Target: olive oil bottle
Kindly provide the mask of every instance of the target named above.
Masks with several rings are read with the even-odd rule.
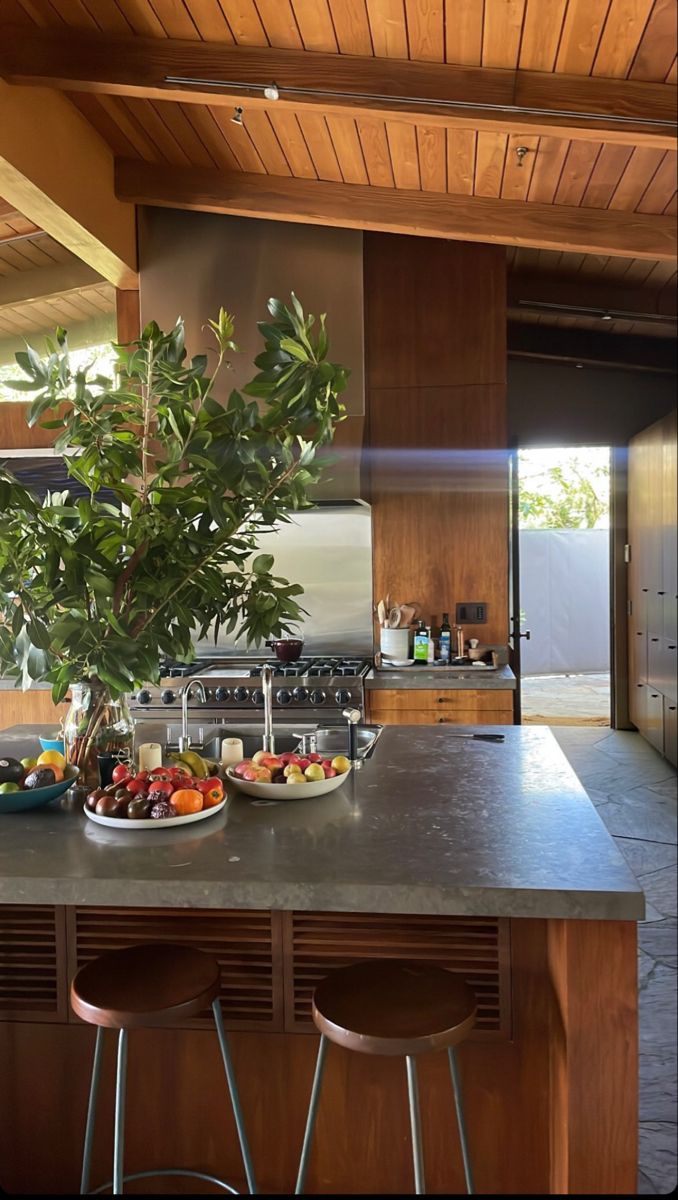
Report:
[[[451,657],[451,628],[449,620],[449,614],[444,612],[442,618],[442,623],[440,628],[439,643],[439,658],[441,662],[449,664]]]

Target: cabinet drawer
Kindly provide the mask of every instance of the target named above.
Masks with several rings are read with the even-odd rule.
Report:
[[[653,635],[649,637],[648,648],[648,673],[650,686],[672,699],[676,699],[677,687],[676,673],[678,666],[678,657],[677,642]]]
[[[387,710],[371,711],[371,719],[382,725],[431,725],[440,724],[469,725],[513,725],[513,712],[492,711],[479,715],[476,711],[460,710],[443,712],[440,708],[429,708],[427,709],[414,709],[410,711]]]
[[[477,714],[497,712],[513,712],[513,693],[507,690],[485,691],[465,689],[449,690],[411,689],[390,689],[369,692],[370,711],[375,715],[382,711],[413,712],[419,710],[437,710],[438,714],[442,712],[471,711]]]
[[[664,598],[663,607],[663,636],[668,639],[675,642],[678,635],[678,598],[674,595],[665,594]]]
[[[678,705],[675,700],[671,700],[664,697],[664,753],[668,760],[675,766],[677,765],[678,753]]]
[[[633,617],[629,621],[629,676],[630,686],[639,681],[644,682],[648,680],[648,641],[645,627],[639,628]]]
[[[629,717],[640,733],[646,734],[647,728],[647,701],[648,685],[643,682],[639,682],[631,680],[629,687]]]
[[[650,685],[647,689],[646,706],[646,726],[644,731],[646,736],[651,743],[662,754],[664,749],[664,696]]]

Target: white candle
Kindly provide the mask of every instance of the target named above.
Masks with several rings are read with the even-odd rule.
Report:
[[[223,767],[235,765],[243,759],[244,755],[243,741],[238,738],[227,738],[222,740],[221,747],[221,762]]]
[[[160,744],[152,742],[143,744],[138,747],[138,766],[140,771],[150,771],[158,769],[162,766],[162,748]]]

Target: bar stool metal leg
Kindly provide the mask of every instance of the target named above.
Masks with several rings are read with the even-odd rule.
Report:
[[[122,1194],[123,1190],[124,1131],[125,1127],[125,1097],[127,1054],[127,1033],[126,1029],[120,1029],[118,1037],[118,1048],[116,1072],[114,1136],[113,1187],[113,1194]]]
[[[295,1190],[295,1194],[303,1194],[306,1173],[311,1147],[321,1086],[323,1076],[327,1046],[327,1039],[321,1035],[318,1051],[306,1125]]]
[[[454,1048],[450,1047],[448,1051],[448,1055],[454,1095],[455,1104],[462,1154],[466,1184],[468,1194],[474,1193],[472,1172],[467,1142],[466,1131],[462,1102],[461,1091],[458,1069]]]
[[[220,1002],[218,998],[213,1001],[212,1009],[229,1090],[245,1172],[249,1193],[255,1195],[257,1191],[252,1160],[244,1124],[235,1075],[223,1021]]]
[[[415,1189],[415,1194],[425,1194],[424,1164],[422,1151],[419,1101],[416,1063],[414,1057],[407,1056],[406,1061],[409,1105],[413,1158]]]
[[[80,1192],[81,1196],[89,1192],[91,1157],[96,1117],[97,1102],[103,1050],[104,1027],[98,1026],[96,1035],[86,1124]]]

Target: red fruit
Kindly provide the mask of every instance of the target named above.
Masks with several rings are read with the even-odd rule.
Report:
[[[221,781],[218,777],[214,776],[205,779],[193,781],[192,786],[206,796],[211,791],[217,788],[223,793],[223,786]]]
[[[321,761],[321,766],[322,764],[323,768],[332,766],[331,765],[331,760],[327,758],[323,758]]]
[[[149,796],[156,799],[163,798],[169,798],[175,789],[173,781],[166,780],[151,780],[149,787]]]
[[[147,790],[147,783],[138,776],[137,776],[127,780],[126,785],[127,789],[131,794],[135,796]]]
[[[302,761],[302,757],[294,753],[290,753],[292,754],[287,755],[287,765],[293,764],[296,765],[301,765]],[[281,754],[280,759],[284,758]]]
[[[307,756],[310,763],[315,763],[322,762],[322,755],[315,753],[311,753]]]
[[[337,775],[337,771],[330,765],[325,766],[325,764],[322,764],[324,773],[326,779],[335,777]]]
[[[310,759],[307,757],[296,760],[302,772],[310,765]]]
[[[159,768],[152,771],[149,776],[151,783],[158,781],[166,782],[173,779],[169,768]]]
[[[249,769],[252,765],[252,759],[244,759],[239,763],[237,764],[233,770],[235,775],[239,777],[244,777],[245,771]]]
[[[112,782],[122,785],[126,783],[131,777],[132,773],[128,764],[124,764],[120,763],[114,768],[112,774]]]
[[[297,757],[291,752],[284,752],[278,756],[281,762],[284,766],[288,765],[291,760]]]
[[[146,782],[149,780],[150,771],[144,770],[136,773],[135,778],[137,781]]]

